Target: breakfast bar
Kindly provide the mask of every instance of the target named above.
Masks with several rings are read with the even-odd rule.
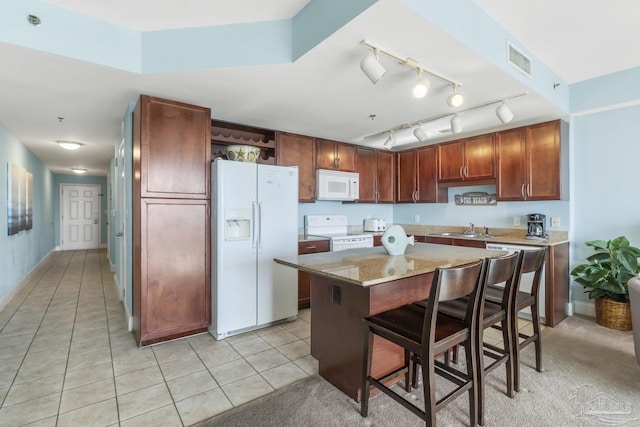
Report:
[[[482,249],[433,244],[417,243],[408,247],[404,255],[389,256],[383,247],[364,248],[304,255],[293,258],[276,258],[275,262],[310,273],[311,280],[311,354],[319,361],[319,374],[354,400],[359,401],[361,380],[363,333],[362,318],[427,298],[435,269],[458,266],[490,257],[501,256],[507,252]],[[403,352],[399,347],[379,337],[375,337],[372,370],[373,375],[382,376],[395,370],[403,364]]]

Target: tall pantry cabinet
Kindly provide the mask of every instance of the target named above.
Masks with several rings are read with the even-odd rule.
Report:
[[[210,320],[210,196],[211,116],[210,109],[148,96],[141,95],[133,114],[133,201],[132,212],[133,234],[133,309],[135,338],[140,346],[207,330]]]

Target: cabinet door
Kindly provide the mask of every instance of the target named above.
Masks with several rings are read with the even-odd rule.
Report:
[[[359,174],[359,195],[358,202],[371,203],[375,203],[377,200],[376,196],[377,168],[377,161],[376,150],[357,147],[357,170]]]
[[[180,198],[189,198],[208,199],[210,195],[211,123],[211,109],[142,95],[134,112],[134,121],[140,120],[134,135],[134,157],[139,156],[140,162],[140,175],[141,197]]]
[[[395,202],[394,192],[395,186],[395,156],[393,152],[391,152],[376,150],[377,158],[377,183],[376,187],[377,191],[377,202],[391,203]]]
[[[310,307],[310,275],[308,272],[298,271],[298,308],[302,309]],[[328,252],[330,249],[330,240],[314,240],[316,241],[298,242],[298,254],[305,254],[323,252]]]
[[[438,202],[437,176],[437,152],[435,146],[428,146],[416,149],[417,159],[417,198],[419,202]]]
[[[456,246],[470,247],[479,248],[486,248],[486,242],[484,241],[475,240],[459,239],[453,239],[453,245]]]
[[[560,121],[554,121],[526,127],[526,155],[528,170],[527,183],[527,200],[559,200],[561,196],[560,131]]]
[[[139,272],[133,276],[139,280],[133,285],[139,289],[134,295],[135,316],[139,318],[140,328],[138,335],[139,340],[143,345],[150,344],[160,339],[183,335],[189,332],[208,327],[210,323],[210,256],[209,201],[146,198],[139,201],[141,210],[140,227],[140,264],[134,267]]]
[[[517,128],[497,133],[497,140],[496,154],[497,160],[496,195],[497,200],[502,201],[509,201],[524,200],[525,196],[526,174],[525,128]]]
[[[398,166],[397,171],[397,202],[401,203],[414,202],[416,201],[416,175],[417,171],[416,150],[407,150],[409,151],[397,152],[397,162]]]
[[[464,141],[464,159],[465,163],[464,170],[464,180],[471,180],[490,179],[495,178],[495,134],[493,133],[466,139]]]
[[[317,169],[323,169],[338,170],[352,172],[356,172],[356,151],[355,146],[335,141],[318,138],[316,142]]]
[[[276,132],[276,164],[282,166],[298,166],[299,180],[299,194],[298,198],[300,202],[311,202],[315,201],[316,180],[315,176],[316,160],[315,138],[306,136],[280,132]]]
[[[464,141],[455,141],[455,142],[439,144],[438,146],[438,181],[442,182],[453,181],[459,181],[463,180],[464,152]]]

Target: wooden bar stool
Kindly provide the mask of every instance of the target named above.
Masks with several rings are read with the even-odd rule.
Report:
[[[367,417],[370,387],[374,386],[424,420],[428,426],[436,426],[436,412],[464,393],[468,393],[470,425],[477,425],[477,401],[478,385],[476,365],[478,338],[478,323],[480,319],[480,303],[483,292],[485,262],[478,262],[460,267],[445,269],[436,269],[431,284],[425,282],[425,287],[430,287],[428,300],[424,306],[410,304],[363,319],[364,330],[361,412],[362,417]],[[374,333],[404,348],[405,354],[405,366],[381,378],[372,378],[371,367],[373,340]],[[414,363],[410,363],[411,355],[417,356],[414,360],[421,364],[425,405],[424,411],[395,392],[384,384],[386,380],[403,373],[405,374],[405,386],[409,389]],[[461,345],[465,348],[466,360],[466,369],[462,371],[435,360],[437,355],[456,345]],[[442,301],[460,298],[468,295],[468,302],[465,315],[462,320],[440,315],[438,311],[438,304]],[[435,388],[435,378],[436,374],[455,384],[456,388],[440,399],[436,401]]]

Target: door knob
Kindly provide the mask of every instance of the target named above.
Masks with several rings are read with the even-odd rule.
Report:
[[[123,236],[123,232],[118,232],[115,234],[118,238],[119,237]]]

